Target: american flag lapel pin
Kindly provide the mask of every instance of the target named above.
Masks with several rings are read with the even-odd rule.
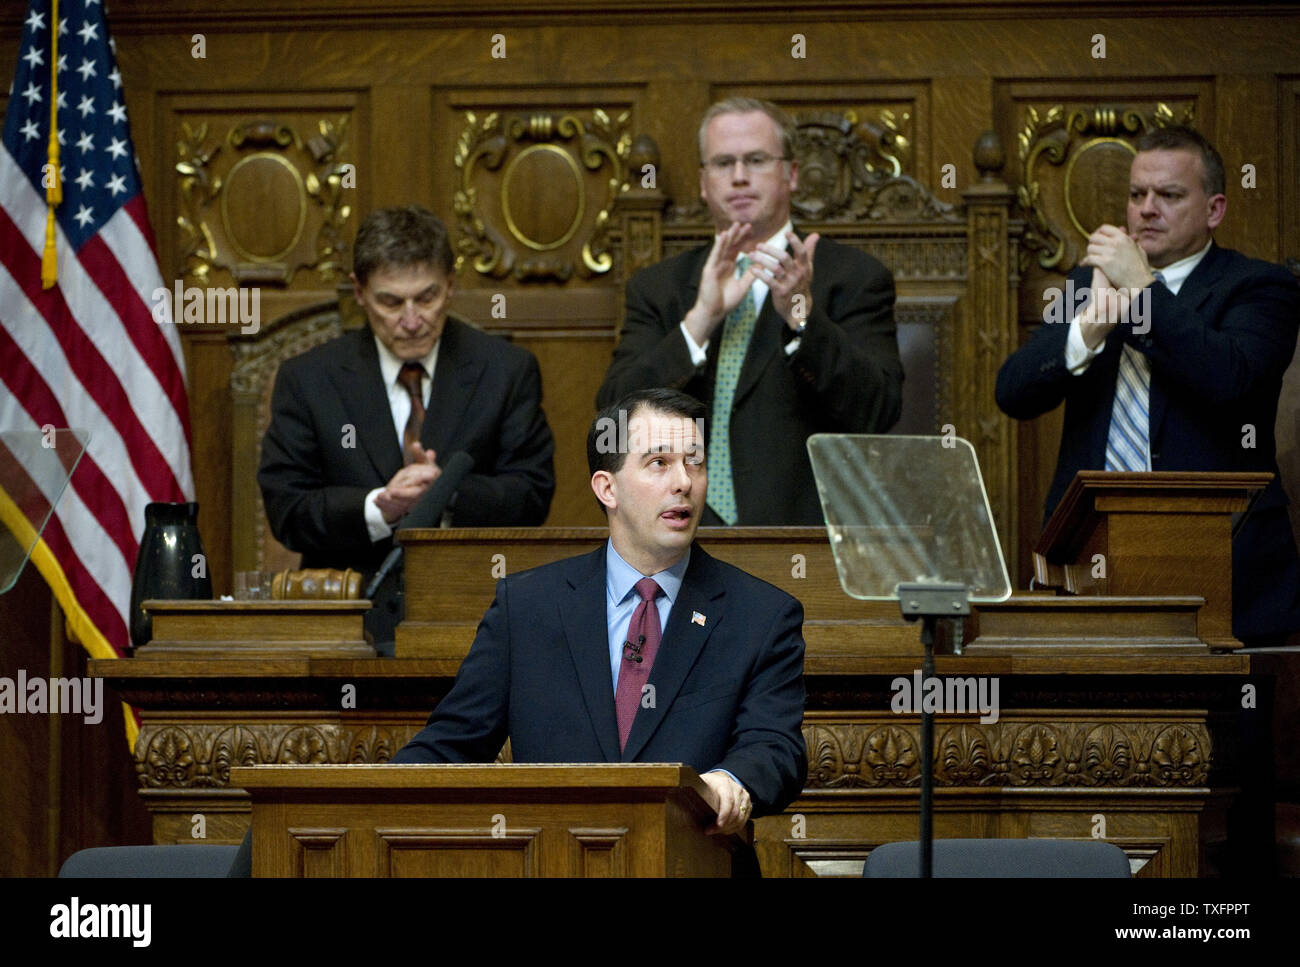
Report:
[[[692,616],[692,623],[704,627],[706,622],[706,616],[697,611],[693,611]]]

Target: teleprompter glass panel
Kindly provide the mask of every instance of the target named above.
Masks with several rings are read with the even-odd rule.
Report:
[[[899,583],[938,583],[966,584],[971,602],[1000,602],[1010,597],[1011,585],[974,450],[969,442],[957,437],[821,434],[810,437],[808,447],[841,585],[849,596],[867,600],[896,600]]]
[[[6,592],[15,584],[35,545],[51,517],[84,451],[89,435],[85,430],[48,428],[41,431],[0,429],[0,593]]]

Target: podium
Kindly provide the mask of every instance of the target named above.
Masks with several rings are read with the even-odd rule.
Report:
[[[274,765],[232,768],[230,782],[247,790],[252,800],[254,877],[607,877],[730,876],[735,853],[752,858],[751,825],[744,836],[708,836],[703,830],[715,820],[711,791],[690,766],[677,764],[357,765]]]
[[[1212,649],[1236,649],[1242,645],[1232,634],[1232,534],[1234,515],[1246,511],[1252,498],[1272,480],[1271,473],[1127,472],[1079,471],[1046,525],[1033,553],[1035,579],[1040,585],[1073,594],[1131,596],[1200,596],[1206,600],[1197,620],[1198,636]]]

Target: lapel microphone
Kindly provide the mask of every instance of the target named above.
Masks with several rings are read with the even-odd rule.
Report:
[[[634,644],[631,640],[625,641],[623,648],[623,656],[625,660],[630,660],[640,664],[643,660],[641,653],[642,648],[645,642],[645,634],[640,634]],[[628,653],[630,648],[631,654]]]

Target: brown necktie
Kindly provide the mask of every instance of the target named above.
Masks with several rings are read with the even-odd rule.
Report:
[[[661,641],[661,628],[655,599],[662,591],[656,581],[647,577],[637,581],[635,588],[641,599],[630,620],[615,696],[616,713],[621,749],[625,748],[637,712],[641,705],[644,687],[648,680]]]
[[[407,465],[413,462],[414,447],[419,441],[425,414],[425,408],[423,400],[422,381],[425,371],[421,363],[412,361],[404,363],[398,375],[398,380],[410,394],[411,400],[410,413],[403,432],[403,451],[404,461]]]

